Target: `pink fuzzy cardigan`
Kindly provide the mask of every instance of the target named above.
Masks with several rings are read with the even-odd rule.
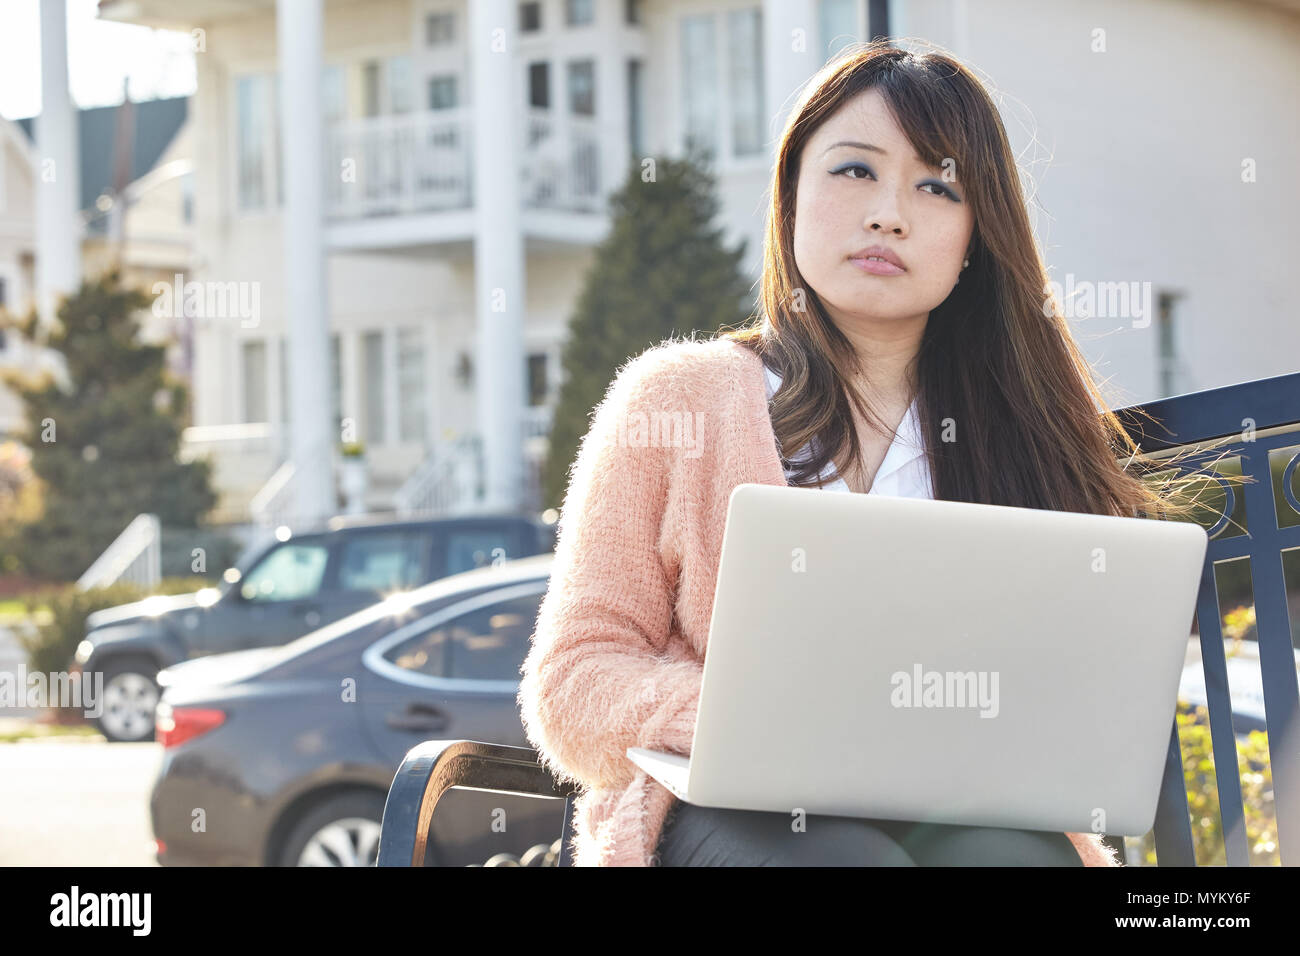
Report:
[[[653,866],[664,822],[675,796],[625,757],[628,746],[690,754],[728,502],[732,489],[742,483],[787,484],[770,419],[762,361],[751,350],[728,340],[668,339],[624,364],[596,409],[572,470],[560,517],[555,561],[522,675],[518,699],[527,736],[549,771],[582,787],[575,804],[574,865]],[[1097,834],[1067,834],[1087,866],[1119,866]]]

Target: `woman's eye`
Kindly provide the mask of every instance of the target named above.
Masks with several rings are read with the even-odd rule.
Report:
[[[832,175],[837,175],[852,179],[859,180],[870,178],[874,179],[874,173],[867,167],[856,164],[852,164],[831,171]],[[958,201],[958,197],[948,188],[937,182],[922,183],[920,188],[928,190],[933,195]],[[855,173],[862,173],[863,175],[851,175]]]
[[[938,183],[931,183],[922,184],[926,187],[933,187],[935,191],[933,193],[934,195],[956,199],[955,195],[947,188]]]
[[[861,172],[868,176],[872,175],[869,169],[860,165],[850,165],[833,171],[833,175],[843,175],[853,179],[860,179],[866,177],[848,175],[853,172]]]

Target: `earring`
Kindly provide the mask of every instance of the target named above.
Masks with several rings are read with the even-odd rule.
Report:
[[[969,260],[968,258],[963,260],[963,268],[965,268],[969,266]]]

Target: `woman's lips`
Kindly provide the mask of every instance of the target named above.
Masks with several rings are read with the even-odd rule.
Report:
[[[850,261],[861,270],[870,274],[882,276],[893,276],[903,274],[906,270],[882,259],[851,257]]]

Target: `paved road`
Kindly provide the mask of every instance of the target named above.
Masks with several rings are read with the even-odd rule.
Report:
[[[53,865],[82,866],[155,866],[147,798],[163,754],[158,743],[112,744],[64,739],[0,744],[0,866]]]

